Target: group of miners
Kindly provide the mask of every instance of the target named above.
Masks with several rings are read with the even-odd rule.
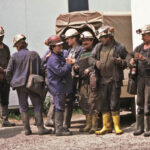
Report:
[[[49,48],[44,57],[40,58],[37,52],[28,50],[27,45],[26,38],[23,34],[19,34],[14,37],[13,43],[17,50],[10,58],[9,48],[3,43],[4,33],[4,29],[0,25],[0,101],[2,125],[4,127],[16,125],[8,122],[8,112],[9,94],[10,86],[17,91],[19,102],[21,116],[26,136],[32,134],[29,121],[28,108],[28,98],[29,96],[34,107],[35,121],[40,135],[46,134],[50,134],[51,130],[45,128],[42,115],[43,101],[44,98],[34,92],[29,90],[26,86],[29,75],[30,65],[32,61],[32,73],[40,75],[45,78],[45,89],[50,95],[50,107],[47,116],[46,126],[54,126],[56,136],[65,136],[73,134],[69,129],[71,125],[71,120],[73,109],[73,105],[76,99],[76,95],[79,94],[79,105],[83,113],[86,117],[86,123],[85,127],[78,130],[81,132],[88,132],[91,134],[101,135],[112,132],[114,126],[115,133],[118,135],[123,133],[120,127],[120,101],[121,87],[123,84],[124,75],[123,70],[128,67],[132,70],[136,63],[137,93],[137,104],[138,106],[136,122],[137,127],[133,135],[140,135],[144,133],[144,136],[150,136],[150,25],[147,25],[137,31],[142,36],[143,43],[136,48],[132,53],[128,53],[124,45],[116,41],[114,37],[114,28],[109,26],[102,26],[95,33],[90,30],[84,30],[80,33],[76,28],[70,28],[66,30],[63,36],[52,35],[44,42]],[[102,114],[102,118],[103,126],[101,130],[98,130],[99,114]]]

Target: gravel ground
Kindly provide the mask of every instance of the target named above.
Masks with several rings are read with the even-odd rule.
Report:
[[[87,134],[89,133],[82,134],[78,132],[79,127],[83,126],[85,119],[83,115],[74,115],[72,121],[72,126],[71,131],[72,129],[73,134],[72,136],[62,137],[57,137],[53,134],[49,135],[40,136],[36,134],[37,130],[35,126],[31,124],[32,132],[33,130],[33,135],[29,136],[25,136],[23,131],[23,127],[21,123],[22,122],[17,122],[17,126],[16,127],[8,128],[1,128],[0,131],[0,150],[103,150],[103,149],[107,150],[111,149],[112,150],[150,150],[150,138],[146,138],[142,135],[137,137],[134,137],[132,133],[135,125],[130,115],[126,114],[125,114],[121,116],[121,125],[124,131],[124,134],[120,135],[116,135],[113,133],[101,136],[91,135]]]

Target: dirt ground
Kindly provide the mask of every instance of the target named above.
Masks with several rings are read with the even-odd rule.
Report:
[[[130,115],[130,114],[123,113],[123,115],[121,115],[121,126],[124,132],[124,134],[120,135],[116,135],[113,133],[101,136],[91,135],[87,133],[80,133],[78,132],[79,128],[83,126],[85,122],[85,117],[82,115],[76,115],[78,114],[73,115],[71,127],[71,131],[74,132],[72,136],[61,137],[57,137],[53,134],[40,136],[36,134],[37,130],[35,126],[33,124],[33,118],[31,121],[31,126],[33,133],[33,135],[27,136],[24,135],[23,128],[21,121],[16,121],[17,125],[16,127],[6,128],[0,128],[0,150],[103,150],[103,149],[107,150],[111,149],[112,150],[149,150],[150,148],[150,137],[146,138],[142,135],[137,137],[134,137],[132,133],[134,129],[135,124],[133,120]]]

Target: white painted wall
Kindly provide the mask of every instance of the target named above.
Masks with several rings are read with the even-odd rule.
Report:
[[[94,10],[98,11],[102,12],[100,11],[107,12],[111,12],[109,11],[113,12],[111,11],[120,12],[130,12],[131,10],[131,0],[89,0],[89,10]]]
[[[12,46],[13,45],[12,41],[14,36],[19,33],[21,33],[26,34],[29,45],[29,49],[35,50],[39,52],[40,56],[44,54],[47,48],[44,44],[44,42],[51,34],[55,34],[55,26],[56,18],[57,18],[59,14],[68,12],[68,1],[66,0],[0,0],[0,11],[1,9],[0,18],[0,24],[4,27],[6,34],[4,41],[10,48],[12,53],[16,51]]]
[[[141,35],[136,34],[136,30],[142,27],[147,24],[150,24],[150,0],[132,0],[131,3],[132,20],[132,30],[133,28],[132,32],[133,31],[132,35],[133,37],[133,47],[136,48],[134,47],[138,46],[141,42],[142,44]]]

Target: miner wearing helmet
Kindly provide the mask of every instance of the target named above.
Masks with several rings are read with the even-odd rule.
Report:
[[[136,47],[133,53],[129,55],[128,59],[127,59],[129,63],[129,67],[132,69],[133,68],[137,69],[136,70],[134,78],[136,78],[137,84],[137,106],[138,106],[137,110],[136,125],[136,129],[134,132],[134,134],[135,136],[140,135],[144,133],[144,135],[145,137],[150,136],[150,95],[150,25],[146,25],[142,28],[137,30],[136,32],[142,36],[143,43]]]
[[[94,132],[98,135],[100,135],[112,132],[112,122],[113,122],[116,135],[117,134],[122,134],[122,131],[119,124],[120,122],[120,96],[123,77],[123,69],[125,69],[127,65],[125,60],[127,53],[126,48],[121,44],[117,42],[114,38],[114,28],[109,26],[104,26],[100,28],[99,29],[97,33],[97,38],[99,38],[100,42],[95,47],[92,52],[90,59],[89,58],[90,64],[94,65],[99,73],[98,75],[99,79],[98,84],[99,82],[99,110],[102,114],[103,124],[103,128],[99,131]]]
[[[3,43],[4,35],[4,30],[2,26],[0,26],[0,106],[1,112],[0,116],[2,120],[2,127],[10,127],[16,125],[11,123],[8,120],[8,109],[9,99],[9,95],[10,87],[6,80],[5,76],[4,71],[7,67],[10,57],[10,51],[8,47],[8,46]]]
[[[58,35],[54,35],[50,37],[49,43],[51,51],[51,55],[49,57],[47,62],[48,80],[49,88],[50,92],[53,96],[55,109],[55,116],[54,114],[55,120],[55,130],[56,136],[62,136],[69,135],[72,133],[68,130],[65,130],[63,127],[64,115],[66,99],[67,95],[71,92],[72,87],[71,68],[71,63],[66,61],[65,57],[63,55],[62,50],[63,46],[62,45],[63,43]]]
[[[26,88],[26,83],[28,79],[30,71],[30,66],[32,61],[32,74],[42,75],[41,64],[41,60],[37,52],[33,51],[29,51],[27,47],[26,37],[22,34],[18,34],[14,37],[13,41],[14,45],[13,45],[17,50],[17,52],[13,54],[11,58],[10,59],[6,72],[6,77],[8,81],[13,89],[16,89],[19,101],[20,110],[21,116],[23,122],[25,133],[25,135],[29,135],[32,134],[32,133],[29,122],[28,107],[28,98],[29,96],[34,107],[34,112],[39,135],[45,134],[49,134],[50,132],[49,130],[44,128],[43,124],[42,111],[42,105],[43,103],[41,97],[37,94],[30,90]]]
[[[79,67],[79,71],[80,95],[79,105],[83,112],[86,117],[86,125],[85,127],[80,129],[79,131],[82,132],[89,132],[90,134],[95,133],[98,127],[98,117],[97,104],[96,87],[93,87],[90,83],[94,81],[92,81],[94,76],[95,76],[94,67],[88,63],[88,60],[93,48],[95,45],[95,38],[92,33],[93,32],[87,31],[85,31],[80,34],[80,38],[82,43],[83,49],[83,51],[79,59],[79,64],[78,62]]]
[[[71,93],[68,97],[66,103],[65,113],[64,126],[66,129],[66,130],[70,127],[70,123],[72,115],[73,107],[73,103],[75,100],[75,96],[77,92],[77,86],[79,74],[78,75],[79,69],[79,68],[77,64],[83,49],[81,45],[80,47],[79,40],[79,32],[75,29],[71,28],[69,29],[65,32],[65,36],[64,36],[66,40],[66,42],[68,46],[69,47],[67,56],[66,61],[71,63],[72,65],[72,71],[73,85],[73,89]]]
[[[50,98],[50,105],[47,116],[47,120],[45,124],[47,127],[53,127],[54,125],[54,102],[52,94],[50,92],[48,83],[47,72],[47,63],[48,59],[50,56],[52,52],[51,48],[51,44],[52,38],[53,38],[57,35],[52,35],[54,36],[50,36],[45,42],[45,45],[49,47],[49,48],[46,52],[44,56],[42,58],[42,65],[45,71],[45,78],[46,88],[48,92],[49,90]],[[63,49],[62,52],[64,57],[66,57],[67,51],[68,50]]]

